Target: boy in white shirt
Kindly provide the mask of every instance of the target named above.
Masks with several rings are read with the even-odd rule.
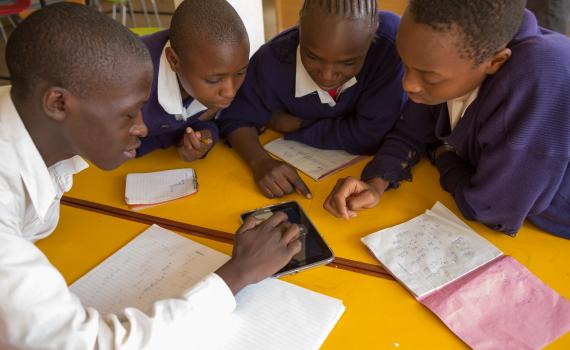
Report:
[[[209,275],[178,298],[154,302],[154,314],[147,315],[138,310],[128,309],[117,315],[102,315],[92,308],[84,308],[78,298],[69,291],[62,276],[32,242],[50,234],[58,223],[60,197],[72,186],[72,175],[88,166],[81,157],[87,158],[99,168],[112,169],[135,156],[141,138],[147,133],[140,111],[148,96],[152,77],[152,66],[146,48],[132,33],[106,16],[81,5],[60,3],[35,12],[15,30],[7,44],[6,58],[13,86],[0,88],[0,155],[3,165],[0,169],[0,349],[73,349],[156,348],[168,342],[174,346],[192,346],[181,342],[189,334],[172,334],[167,331],[186,325],[197,325],[206,320],[215,320],[231,312],[235,306],[234,294],[247,285],[261,280],[280,270],[300,249],[297,227],[288,223],[284,214],[276,215],[262,223],[247,221],[238,233],[232,259],[217,271]],[[188,333],[200,330],[188,326]]]

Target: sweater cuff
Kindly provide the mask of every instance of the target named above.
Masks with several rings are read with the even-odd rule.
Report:
[[[411,169],[415,163],[413,162],[402,162],[401,159],[389,156],[381,156],[373,159],[364,169],[361,176],[361,181],[367,181],[376,178],[381,178],[389,182],[388,188],[398,188],[401,181],[412,181]]]
[[[439,171],[440,175],[440,184],[448,193],[454,194],[459,184],[469,178],[472,174],[472,168],[470,164],[465,161],[458,155],[454,152],[445,152],[434,161]]]

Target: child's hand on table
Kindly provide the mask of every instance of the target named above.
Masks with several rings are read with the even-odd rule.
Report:
[[[192,128],[188,127],[177,149],[180,156],[184,161],[190,162],[202,158],[213,146],[213,142],[212,135],[210,131],[206,129],[198,131],[194,131]]]
[[[333,215],[339,218],[349,219],[357,216],[357,211],[365,209],[369,209],[375,207],[389,184],[386,180],[380,178],[376,178],[366,181],[368,182],[361,181],[352,177],[348,177],[343,179],[339,179],[333,190],[324,203],[323,207]]]
[[[282,197],[295,191],[309,199],[311,198],[311,194],[305,183],[303,182],[295,169],[287,164],[268,156],[252,164],[252,168],[255,182],[265,196],[271,198]]]

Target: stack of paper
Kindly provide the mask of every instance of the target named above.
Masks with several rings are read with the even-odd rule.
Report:
[[[152,303],[159,300],[179,297],[182,293],[209,273],[215,271],[228,260],[228,256],[154,225],[73,284],[70,289],[79,296],[85,306],[95,308],[102,314],[119,313],[126,307],[133,307],[150,314]],[[268,279],[257,284],[246,287],[236,297],[238,306],[232,315],[214,326],[210,335],[207,330],[194,335],[188,348],[205,349],[319,349],[345,310],[342,301],[275,279]]]
[[[280,138],[265,145],[264,148],[269,152],[280,159],[298,169],[316,181],[321,179],[351,165],[365,158],[366,157],[350,154],[344,151],[336,150],[327,150],[319,149],[294,141],[290,141]]]
[[[126,181],[125,200],[131,209],[138,210],[146,208],[191,195],[198,191],[198,187],[197,178],[193,169],[177,169],[150,173],[138,173],[128,174]]]
[[[505,256],[495,247],[472,230],[439,202],[431,210],[405,223],[369,235],[362,240],[386,268],[427,307],[433,312],[457,335],[470,346],[477,349],[537,349],[545,346],[570,330],[570,302],[562,297],[535,277],[530,271],[511,257]]]

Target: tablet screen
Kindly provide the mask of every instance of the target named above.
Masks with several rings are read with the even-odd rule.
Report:
[[[278,277],[310,267],[330,262],[334,257],[332,252],[297,202],[289,202],[280,204],[242,214],[242,221],[251,215],[253,215],[260,220],[265,220],[275,213],[280,211],[286,213],[289,221],[298,225],[300,229],[300,241],[302,245],[301,251],[293,257],[291,261],[282,269],[273,276]]]

